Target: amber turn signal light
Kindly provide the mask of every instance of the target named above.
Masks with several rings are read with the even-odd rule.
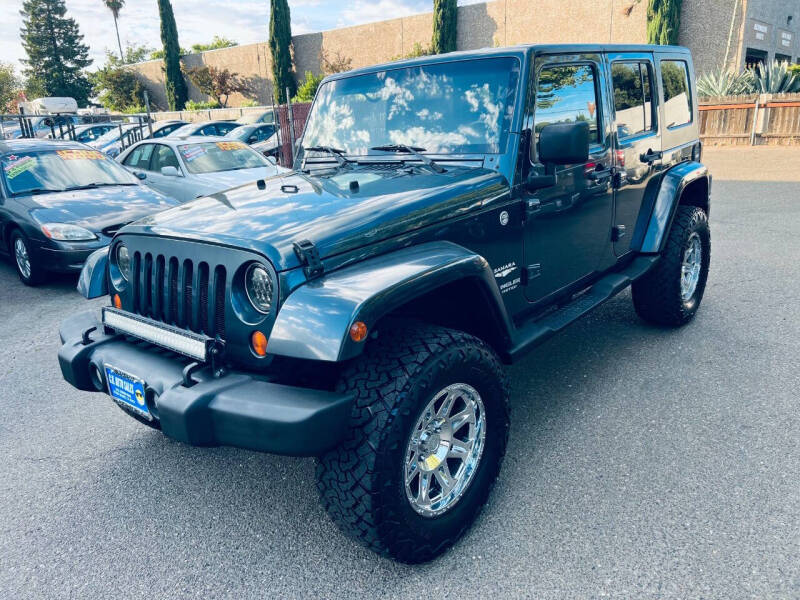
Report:
[[[367,336],[368,331],[367,327],[365,323],[360,321],[356,321],[351,327],[349,332],[351,339],[355,342],[360,342],[364,340]]]
[[[114,294],[112,299],[113,303],[113,306],[118,309],[122,309],[122,303],[121,298],[119,294]]]
[[[259,331],[254,331],[251,336],[251,344],[252,348],[256,355],[262,357],[266,355],[267,351],[267,338],[263,333]]]

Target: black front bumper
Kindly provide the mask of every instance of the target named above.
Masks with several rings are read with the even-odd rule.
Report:
[[[99,391],[91,376],[93,366],[100,375],[103,392],[107,389],[104,365],[109,365],[141,378],[147,385],[147,405],[164,434],[179,441],[198,446],[226,445],[279,454],[298,456],[318,455],[336,446],[345,437],[349,424],[353,397],[329,392],[278,384],[249,373],[232,371],[215,379],[208,368],[194,371],[188,387],[184,381],[183,370],[191,361],[148,344],[130,342],[121,336],[105,334],[94,312],[90,311],[73,316],[63,324],[60,331],[62,346],[59,352],[59,361],[63,377],[76,388],[89,391]],[[97,329],[83,336],[92,326]]]

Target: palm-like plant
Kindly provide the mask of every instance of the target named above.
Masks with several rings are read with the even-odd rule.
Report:
[[[104,4],[112,13],[114,20],[120,55],[120,59],[123,63],[125,60],[121,44],[117,20],[118,20],[119,13],[125,3],[124,0],[102,0]]]
[[[755,84],[753,78],[753,74],[749,71],[738,73],[732,70],[721,69],[703,74],[697,81],[697,89],[700,96],[714,97],[725,96],[750,94],[755,92]]]
[[[756,90],[760,93],[783,93],[800,92],[800,77],[791,71],[787,62],[781,62],[772,60],[767,63],[760,65],[756,68],[747,69],[753,75]]]

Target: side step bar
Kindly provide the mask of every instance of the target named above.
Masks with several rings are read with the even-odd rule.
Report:
[[[565,306],[541,318],[526,325],[519,329],[508,352],[508,358],[513,361],[517,359],[598,306],[622,291],[656,264],[660,257],[656,255],[650,256],[643,255],[636,258],[621,271],[608,274],[600,279],[587,291]]]

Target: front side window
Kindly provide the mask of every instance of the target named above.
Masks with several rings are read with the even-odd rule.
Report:
[[[230,132],[238,126],[238,124],[233,122],[229,123],[217,123],[216,126],[217,134],[223,136]]]
[[[400,144],[421,148],[430,153],[499,153],[505,150],[512,119],[520,66],[519,60],[510,56],[486,59],[448,62],[391,69],[333,80],[320,86],[306,126],[302,147],[327,146],[338,148],[351,155],[381,155],[374,147]]]
[[[617,62],[612,65],[612,76],[617,133],[620,138],[636,135],[655,129],[653,114],[651,72],[647,63],[633,62]]]
[[[664,91],[664,111],[665,119],[668,129],[692,122],[691,99],[689,89],[688,70],[686,62],[666,60],[661,62],[661,74]]]
[[[189,172],[195,174],[272,166],[262,155],[256,152],[240,141],[219,141],[179,145],[178,149]]]
[[[158,144],[153,157],[151,160],[151,170],[158,172],[163,168],[169,166],[174,167],[180,171],[178,160],[173,149],[166,145]]]
[[[78,149],[62,149],[53,151],[19,152],[7,153],[0,158],[3,178],[11,196],[42,192],[54,192],[93,187],[117,185],[137,185],[135,178],[117,163],[98,150]]]
[[[600,143],[600,132],[598,128],[598,105],[594,67],[586,64],[576,64],[574,65],[551,65],[543,67],[539,73],[534,108],[534,130],[537,142],[541,129],[549,124],[563,123],[588,122],[590,130],[590,141]],[[532,143],[532,150],[536,146]]]

